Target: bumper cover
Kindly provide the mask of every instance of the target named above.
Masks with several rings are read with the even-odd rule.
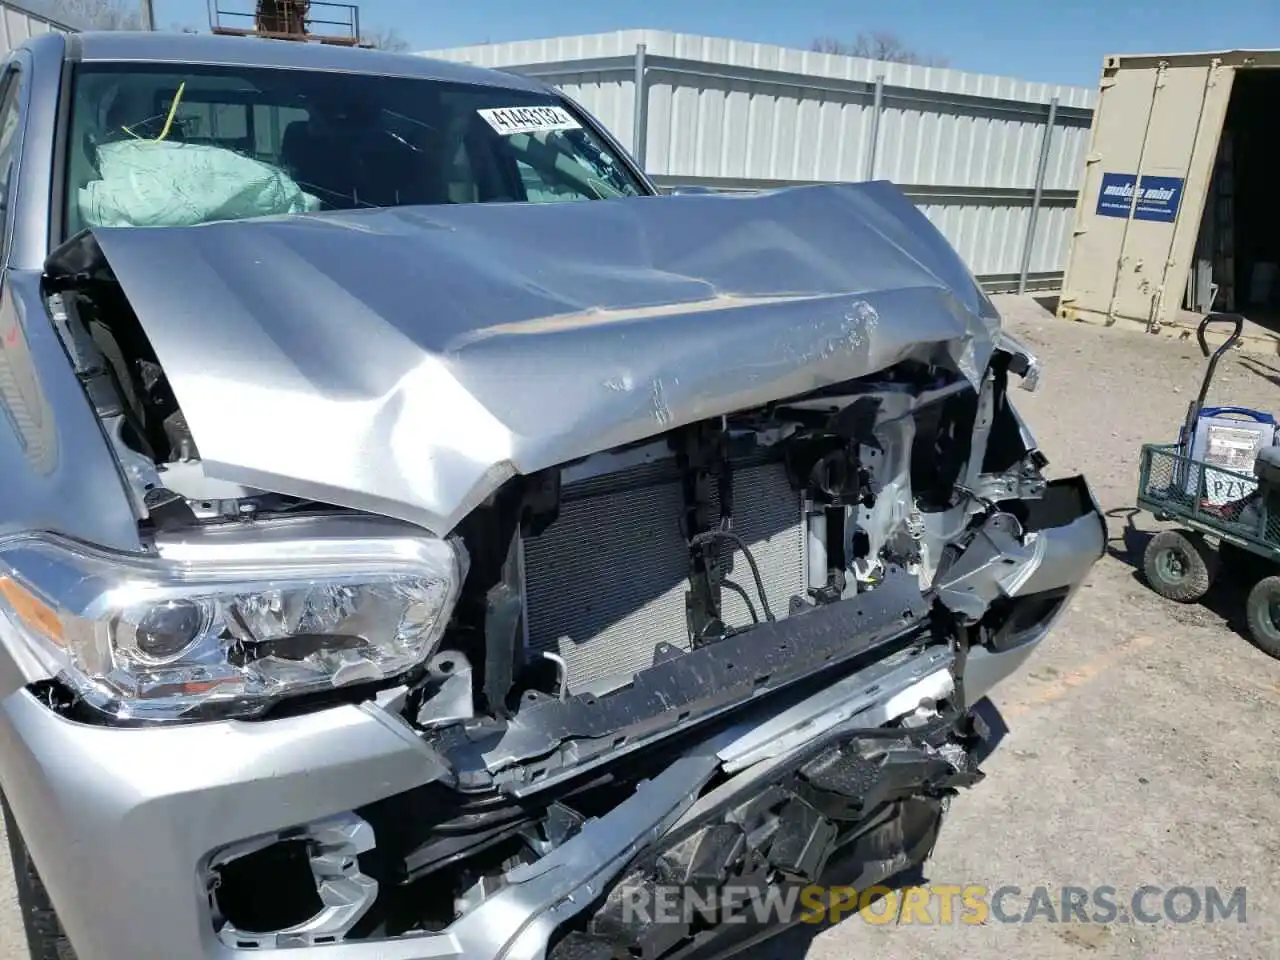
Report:
[[[374,712],[345,708],[306,718],[311,728],[303,741],[291,720],[249,731],[214,727],[178,731],[84,730],[58,718],[25,692],[5,703],[3,753],[14,811],[69,935],[83,960],[261,957],[268,950],[231,948],[215,936],[200,877],[207,852],[220,844],[277,827],[330,815],[339,805],[349,809],[431,779],[433,759]],[[558,928],[617,886],[627,865],[656,855],[774,785],[794,781],[803,765],[833,768],[828,776],[874,786],[890,800],[895,790],[909,795],[965,784],[971,775],[936,757],[928,769],[911,765],[886,779],[851,749],[866,729],[886,720],[887,696],[781,756],[765,760],[699,801],[699,794],[728,757],[754,745],[754,726],[705,742],[674,761],[663,773],[637,787],[634,795],[534,864],[509,872],[508,885],[440,933],[389,940],[289,948],[290,958],[311,960],[427,960],[431,958],[544,958]],[[775,858],[828,858],[802,836],[816,812],[811,803],[794,798],[780,820],[787,832],[770,847]],[[938,676],[908,661],[893,692],[907,692],[913,670],[921,699],[938,690]],[[833,826],[820,833],[824,851],[835,852],[838,831]],[[841,709],[841,703],[816,704],[819,719]],[[790,800],[779,785],[768,797]],[[24,744],[40,743],[41,761]],[[855,811],[857,798],[849,796],[843,806]],[[883,756],[874,763],[895,766]]]
[[[453,775],[446,763],[410,727],[370,703],[259,723],[228,722],[162,729],[112,729],[72,724],[23,688],[0,701],[0,781],[68,934],[83,960],[248,959],[265,951],[230,947],[215,935],[202,877],[207,856],[219,847],[361,807]],[[609,894],[626,882],[649,883],[657,864],[696,831],[720,830],[754,798],[783,791],[785,833],[760,855],[786,860],[793,875],[817,877],[843,853],[864,864],[864,882],[880,881],[929,848],[944,795],[972,779],[961,754],[901,741],[895,760],[872,729],[925,703],[946,698],[950,655],[928,646],[860,674],[693,746],[685,746],[661,774],[637,786],[634,795],[538,861],[508,874],[509,884],[441,932],[414,937],[289,948],[294,960],[405,960],[545,957],[564,921],[586,914],[588,933],[568,941],[588,948],[602,937],[616,944],[626,941],[647,957],[665,956],[672,944],[642,937],[609,917]],[[1056,593],[1060,599],[992,648],[970,649],[964,665],[964,699],[971,703],[1025,662],[1101,554],[1106,535],[1103,517],[1083,480],[1058,481],[1050,514],[1030,517],[1026,529],[1036,531],[1034,555],[1019,554],[1027,576],[1003,583],[1003,599],[1016,603]],[[873,863],[843,827],[877,804],[906,818],[894,853]],[[820,767],[834,786],[817,801],[811,791]],[[0,675],[17,669],[0,643]],[[730,778],[703,797],[705,784],[721,773]]]

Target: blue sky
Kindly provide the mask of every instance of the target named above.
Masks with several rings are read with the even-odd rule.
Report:
[[[858,3],[829,0],[612,0],[364,0],[359,4],[366,27],[395,27],[417,50],[633,28],[652,28],[805,47],[818,35],[849,39],[861,31],[891,31],[922,53],[945,57],[958,69],[1044,81],[1090,85],[1096,83],[1103,54],[1280,47],[1280,0],[1068,0],[1058,3],[1028,0],[973,0],[951,3],[940,0],[898,0]],[[207,26],[207,0],[154,0],[158,26]],[[252,0],[217,0],[222,7],[252,8]]]

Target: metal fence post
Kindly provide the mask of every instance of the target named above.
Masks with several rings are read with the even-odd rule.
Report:
[[[646,58],[647,46],[644,42],[636,45],[634,73],[634,119],[632,143],[632,154],[641,169],[645,169],[646,159],[648,100]]]
[[[1018,294],[1024,294],[1027,288],[1029,269],[1032,256],[1037,224],[1041,203],[1059,100],[1056,96],[1050,101],[1046,123],[1042,139],[1032,200],[1023,247],[1017,290]]]
[[[874,91],[869,141],[866,153],[864,179],[868,181],[874,179],[878,148],[878,138],[880,122],[883,106],[884,74],[876,76]]]

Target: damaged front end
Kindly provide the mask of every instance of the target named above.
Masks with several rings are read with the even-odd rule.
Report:
[[[949,796],[975,782],[982,731],[969,708],[1030,656],[1104,550],[1104,521],[1083,478],[1046,479],[1046,461],[1010,402],[1012,383],[1034,388],[1039,369],[928,222],[891,188],[880,184],[736,198],[696,197],[527,208],[396,211],[79,236],[51,258],[45,284],[49,310],[114,449],[138,519],[148,577],[207,614],[197,639],[139,660],[96,632],[96,661],[76,660],[73,639],[34,690],[76,730],[151,737],[153,757],[224,727],[244,754],[147,797],[148,816],[180,817],[197,826],[156,869],[181,890],[193,870],[203,896],[165,893],[170,946],[208,935],[210,957],[291,948],[318,957],[400,957],[692,957],[721,951],[723,937],[763,934],[702,910],[662,924],[631,908],[673,886],[702,903],[724,892],[822,882],[879,883],[929,854]],[[13,575],[53,607],[51,547],[26,545]],[[327,612],[289,618],[291,583],[337,581]],[[101,899],[51,855],[50,889]],[[149,955],[139,935],[120,923],[104,956]],[[110,790],[97,814],[143,829],[127,799]],[[358,584],[327,572],[354,557],[361,563]],[[397,601],[394,643],[383,637],[387,595]],[[64,844],[35,825],[33,850]],[[74,627],[101,609],[81,596]],[[494,267],[493,243],[521,267]],[[123,761],[110,777],[139,776]]]

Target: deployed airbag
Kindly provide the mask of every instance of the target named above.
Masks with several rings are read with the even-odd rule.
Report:
[[[281,169],[219,146],[138,139],[103,144],[96,148],[101,179],[92,181],[79,190],[78,201],[81,222],[90,227],[157,226],[189,226],[207,222],[318,211],[319,199],[306,193]]]

